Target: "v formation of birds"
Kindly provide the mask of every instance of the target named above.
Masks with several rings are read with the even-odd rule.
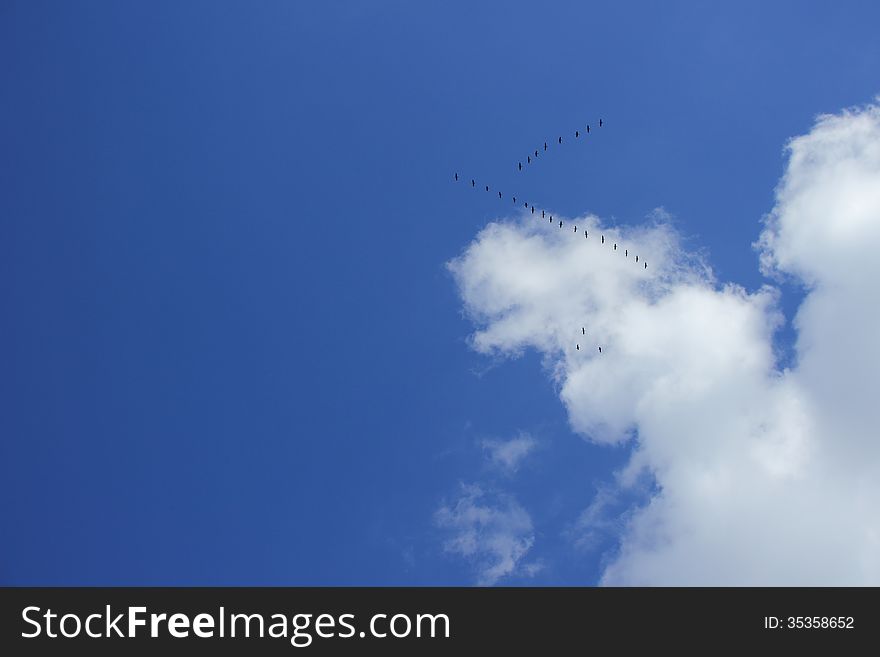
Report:
[[[553,215],[541,208],[529,204],[525,199],[521,205],[534,216],[539,210],[542,219],[547,219],[550,224],[554,223]],[[548,142],[543,142],[543,149],[539,148],[528,154],[525,161],[525,169],[538,160],[540,153],[548,151],[549,147]],[[574,133],[574,138],[579,140],[583,135],[584,139],[591,134],[591,126],[587,123],[585,130],[577,129]],[[618,249],[618,243],[607,240],[614,252],[622,251],[625,258],[629,258],[629,248]],[[470,178],[470,187],[477,189],[477,182],[475,178]],[[524,168],[523,160],[517,163],[517,171],[522,172]],[[559,135],[555,143],[558,147],[563,144],[563,137]],[[600,245],[606,245],[605,235],[600,234]],[[454,172],[454,181],[458,183],[461,179],[458,172]],[[589,240],[588,232],[586,228],[582,230],[585,240]],[[490,185],[483,183],[486,193],[491,191]],[[497,191],[499,201],[504,199],[502,191]],[[558,220],[558,228],[563,229],[564,221]],[[600,118],[598,124],[599,128],[604,127],[604,121]],[[639,256],[634,254],[634,263],[640,263]],[[517,196],[511,196],[513,204],[517,205]],[[596,345],[599,355],[603,351],[601,345]],[[578,233],[578,227],[573,225],[573,234]],[[582,336],[586,336],[586,327],[582,327]],[[579,342],[576,342],[576,350],[581,352]],[[643,268],[647,270],[647,263],[642,259]]]

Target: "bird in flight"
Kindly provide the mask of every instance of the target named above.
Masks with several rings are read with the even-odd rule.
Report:
[[[600,129],[603,125],[603,121],[600,117],[599,124]]]
[[[457,172],[456,172],[454,176],[456,182],[459,178]]]

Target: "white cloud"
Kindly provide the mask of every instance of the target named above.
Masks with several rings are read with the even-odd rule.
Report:
[[[509,474],[516,473],[523,459],[531,453],[537,445],[537,441],[527,433],[522,433],[508,441],[498,440],[483,440],[482,445],[488,454],[489,460],[495,465]]]
[[[595,215],[566,221],[562,230],[522,216],[517,222],[490,224],[450,266],[467,312],[478,327],[470,343],[478,352],[513,356],[530,347],[542,353],[551,376],[557,381],[573,429],[599,444],[633,443],[632,459],[616,479],[619,486],[630,486],[645,473],[654,478],[657,491],[646,504],[625,514],[619,549],[603,573],[604,584],[796,584],[841,585],[880,584],[880,340],[880,306],[874,286],[880,272],[880,108],[873,106],[820,118],[811,132],[790,142],[788,167],[776,190],[777,200],[758,242],[763,272],[802,279],[809,291],[795,318],[797,361],[791,369],[779,370],[774,356],[773,335],[782,320],[778,310],[779,291],[769,285],[752,293],[734,284],[718,284],[704,261],[685,253],[675,232],[659,214],[653,225],[639,228],[608,228]],[[633,249],[642,257],[634,264]]]
[[[576,546],[584,550],[594,550],[602,540],[619,535],[626,520],[626,514],[621,514],[619,509],[620,503],[617,489],[607,486],[600,486],[597,490],[592,502],[580,515],[576,521],[566,533]]]
[[[436,526],[449,532],[450,536],[444,543],[445,551],[470,559],[477,569],[477,585],[492,586],[502,578],[516,573],[526,576],[534,575],[541,567],[537,564],[521,564],[535,541],[531,517],[511,496],[490,492],[477,485],[462,485],[459,497],[452,504],[444,505],[435,513]]]

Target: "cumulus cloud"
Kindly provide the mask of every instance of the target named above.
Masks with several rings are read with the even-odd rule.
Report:
[[[477,572],[477,585],[492,586],[504,577],[514,574],[532,576],[540,570],[540,563],[521,563],[534,544],[534,534],[531,517],[511,496],[484,490],[482,486],[462,484],[458,498],[454,502],[442,505],[435,515],[436,525],[449,533],[449,537],[444,543],[444,548],[447,552],[464,557],[473,562]]]
[[[810,132],[789,142],[787,168],[776,189],[776,203],[757,242],[763,272],[773,278],[790,277],[805,284],[806,296],[794,318],[796,362],[790,369],[778,368],[772,340],[783,319],[778,308],[780,290],[770,285],[754,291],[716,281],[706,261],[684,251],[677,234],[661,214],[643,227],[609,228],[595,215],[566,220],[562,230],[527,217],[487,226],[450,266],[466,310],[476,327],[470,345],[481,353],[514,356],[529,348],[539,351],[559,388],[572,428],[594,443],[632,445],[630,461],[614,480],[622,490],[649,476],[655,484],[646,502],[623,513],[618,549],[611,557],[601,580],[607,584],[880,585],[880,382],[880,310],[873,287],[880,271],[880,112],[875,105],[820,117]],[[592,512],[588,508],[579,525],[588,529]],[[608,505],[602,498],[593,505],[593,516]]]
[[[483,440],[482,445],[493,465],[510,474],[514,473],[518,470],[522,460],[530,454],[537,445],[537,441],[527,433],[522,433],[517,436],[506,441],[502,440]]]

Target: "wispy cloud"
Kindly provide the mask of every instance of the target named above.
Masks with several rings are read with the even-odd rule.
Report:
[[[646,472],[657,485],[647,504],[631,510],[622,523],[620,549],[604,571],[605,584],[880,584],[880,405],[875,402],[880,385],[880,313],[874,289],[880,270],[880,110],[873,106],[820,118],[810,133],[789,142],[787,167],[758,243],[763,272],[803,280],[808,292],[795,318],[797,363],[790,369],[777,368],[772,341],[780,324],[779,291],[770,285],[751,292],[735,284],[718,284],[704,260],[684,251],[676,231],[658,213],[652,225],[635,228],[608,227],[595,215],[564,221],[590,231],[590,240],[527,218],[488,225],[451,265],[466,311],[478,327],[470,342],[477,351],[499,357],[531,348],[541,351],[557,383],[573,429],[598,444],[632,443],[633,453],[617,484],[626,488]],[[502,532],[485,571],[487,580],[511,573],[531,545],[531,525],[510,505],[506,514],[480,503],[482,492],[470,491],[443,513],[445,523],[461,530],[448,549],[478,555],[482,527],[519,527],[518,531]],[[583,526],[606,521],[602,499],[582,519]],[[649,269],[634,264],[633,251],[649,262]],[[593,238],[605,234],[606,246]]]
[[[477,584],[485,586],[493,585],[503,578],[515,573],[527,576],[535,574],[541,568],[536,564],[529,564],[520,569],[522,561],[534,544],[534,533],[531,519],[528,513],[509,495],[487,491],[481,486],[463,484],[456,500],[444,505],[434,514],[437,526],[449,533],[443,547],[447,552],[467,558],[473,563],[477,573]]]
[[[529,433],[522,433],[517,436],[508,440],[484,440],[481,445],[486,452],[491,463],[500,469],[511,474],[517,471],[521,463],[537,446],[537,442]]]

